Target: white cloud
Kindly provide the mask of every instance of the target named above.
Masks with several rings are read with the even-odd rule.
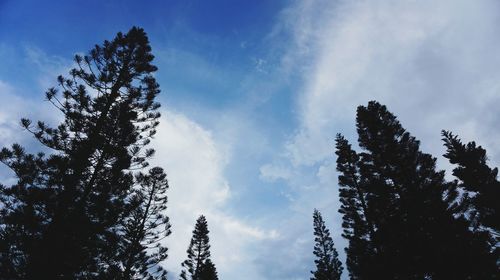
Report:
[[[224,151],[232,150],[227,147],[223,147],[214,141],[213,134],[182,114],[171,111],[164,111],[154,143],[156,151],[155,159],[152,163],[163,167],[167,171],[170,186],[168,212],[173,228],[173,232],[166,242],[170,251],[170,255],[165,267],[177,274],[180,270],[180,264],[186,257],[186,251],[196,219],[199,215],[204,214],[207,218],[209,226],[213,259],[222,278],[254,279],[259,277],[251,266],[242,269],[246,271],[243,277],[240,271],[235,271],[233,267],[243,267],[252,257],[249,249],[253,243],[258,241],[277,238],[279,234],[276,230],[264,230],[226,212],[224,205],[231,196],[231,188],[224,174],[224,169],[228,163],[228,156]]]
[[[35,67],[39,71],[37,77],[37,82],[40,89],[42,91],[40,97],[44,93],[42,92],[49,88],[57,85],[57,80],[56,78],[60,75],[67,77],[69,72],[71,68],[75,67],[77,65],[72,60],[63,58],[59,56],[46,54],[46,52],[34,46],[25,46],[24,51],[25,55],[25,59],[31,67]]]
[[[275,181],[279,179],[289,179],[292,174],[290,169],[284,166],[281,166],[273,164],[266,164],[262,166],[261,166],[259,172],[260,170],[260,178],[264,180],[273,181]]]
[[[4,82],[0,80],[0,99],[2,100],[0,103],[0,148],[11,145],[19,140],[18,135],[22,130],[18,119],[14,118],[17,114],[16,110],[17,106],[21,105],[21,99],[13,95],[14,90],[11,86]],[[14,183],[15,181],[12,173],[2,166],[0,169],[0,183],[8,185]]]
[[[0,98],[3,102],[0,102],[0,146],[4,146],[12,141],[16,136],[15,130],[20,128],[19,119],[16,120],[15,117],[17,115],[16,108],[20,105],[22,100],[13,95],[14,89],[9,85],[7,83],[0,80]]]
[[[243,218],[232,215],[225,207],[231,197],[231,187],[224,173],[235,147],[240,151],[242,144],[238,143],[238,138],[244,135],[257,146],[265,146],[265,139],[249,130],[253,130],[252,123],[231,113],[214,119],[217,112],[197,110],[199,117],[215,126],[214,132],[207,130],[198,123],[180,113],[164,110],[156,138],[153,143],[157,152],[152,165],[162,166],[167,172],[170,186],[169,195],[168,213],[172,223],[172,235],[165,240],[170,251],[165,267],[171,272],[170,277],[176,278],[180,270],[180,264],[186,257],[186,251],[196,219],[202,213],[208,218],[212,250],[212,256],[221,277],[231,279],[257,279],[262,278],[252,265],[247,265],[256,257],[253,249],[254,243],[279,238],[279,232],[274,229],[263,229],[258,223],[248,217]],[[34,47],[26,47],[24,58],[28,64],[40,70],[31,89],[42,91],[38,98],[26,98],[26,94],[20,94],[18,89],[0,80],[0,144],[4,146],[16,142],[33,144],[29,134],[23,130],[19,124],[19,119],[26,116],[34,120],[48,120],[50,124],[57,123],[60,117],[48,103],[43,101],[43,90],[54,85],[55,77],[60,74],[66,74],[72,63],[57,57],[48,57],[44,51]],[[4,168],[0,168],[0,178],[3,183],[9,183],[8,179],[11,174]],[[252,155],[262,152],[257,147],[243,151]],[[210,76],[206,79],[214,82]],[[40,146],[34,145],[38,151]]]
[[[21,144],[28,152],[40,152],[40,146],[33,136],[21,126],[20,118],[27,118],[36,121],[40,120],[45,121],[50,124],[54,123],[59,116],[52,113],[52,109],[48,102],[43,102],[40,97],[40,101],[29,99],[19,93],[18,89],[4,81],[0,80],[0,149],[4,147],[9,147],[15,143]],[[7,185],[13,184],[16,180],[12,171],[0,163],[0,183]]]
[[[283,223],[282,232],[293,231],[293,235],[284,236],[285,243],[294,244],[299,252],[309,253],[307,246],[300,246],[299,236],[306,237],[305,214],[316,207],[333,220],[332,230],[340,255],[345,241],[340,238],[341,225],[340,216],[337,212],[339,205],[334,158],[334,137],[339,131],[356,143],[355,117],[356,107],[374,99],[386,105],[412,134],[422,141],[422,149],[440,158],[439,163],[442,168],[448,167],[440,155],[445,152],[440,137],[440,129],[450,129],[468,141],[475,140],[486,148],[494,164],[500,162],[500,132],[496,129],[500,116],[497,106],[500,100],[500,42],[498,35],[500,29],[499,3],[495,1],[398,1],[332,1],[311,0],[299,1],[283,12],[281,20],[271,35],[287,30],[292,34],[291,47],[281,60],[284,73],[296,72],[304,81],[296,106],[299,125],[284,146],[287,155],[261,167],[261,179],[286,178],[294,199],[290,202],[289,223]],[[287,266],[267,279],[285,279],[300,272]],[[297,267],[307,260],[289,260]],[[270,254],[266,259],[282,255]],[[280,247],[275,241],[271,248]],[[261,264],[263,269],[269,266]]]
[[[28,118],[34,121],[47,121],[50,125],[62,116],[54,114],[50,104],[48,102],[44,102],[42,96],[37,100],[26,98],[26,96],[20,93],[18,89],[4,81],[0,80],[0,147],[9,146],[16,142],[23,144],[31,143],[31,135],[22,127],[20,122],[21,118]]]
[[[165,266],[177,276],[197,216],[204,213],[208,219],[214,260],[222,278],[243,280],[250,279],[306,279],[312,266],[312,208],[321,210],[331,229],[340,254],[345,243],[340,237],[341,225],[338,207],[333,139],[337,132],[343,132],[352,142],[356,140],[354,122],[356,107],[374,99],[386,104],[422,143],[423,148],[437,156],[443,152],[439,134],[442,128],[453,130],[467,140],[476,140],[487,148],[491,157],[498,162],[500,157],[499,132],[495,129],[500,118],[496,105],[500,98],[500,50],[498,2],[492,1],[445,0],[441,1],[353,1],[303,0],[284,10],[267,40],[288,48],[281,58],[282,71],[273,72],[274,56],[263,56],[265,61],[254,60],[255,66],[271,73],[266,82],[260,81],[264,75],[243,81],[228,78],[228,72],[217,68],[211,61],[183,50],[171,49],[156,51],[158,62],[165,64],[164,76],[173,77],[173,91],[222,89],[232,92],[235,85],[242,84],[238,92],[248,93],[250,104],[233,110],[247,110],[242,112],[205,111],[204,104],[194,104],[188,115],[165,110],[154,144],[157,153],[153,164],[165,167],[170,183],[168,213],[173,225],[173,233],[166,241],[171,252]],[[249,215],[232,215],[226,206],[240,191],[225,173],[230,166],[237,175],[250,173],[240,171],[262,162],[273,162],[254,169],[262,180],[288,184],[289,189],[280,190],[290,204],[280,203],[268,217],[256,218]],[[261,129],[264,124],[254,120],[263,112],[253,109],[270,99],[270,93],[281,87],[274,84],[287,80],[289,74],[296,83],[305,82],[296,101],[298,126],[280,152],[286,151],[285,156],[277,154],[269,132]],[[0,82],[0,144],[10,144],[20,136],[18,122],[22,112],[28,111],[39,119],[42,96],[32,103],[19,95],[10,85]],[[71,62],[48,56],[36,48],[27,48],[27,61],[42,72],[37,80],[41,89],[54,85],[57,74],[66,73]],[[256,208],[269,201],[251,197]],[[178,82],[184,77],[190,77],[187,82]],[[204,102],[193,98],[189,102]],[[238,179],[245,182],[245,175]]]
[[[492,154],[498,154],[494,140],[499,134],[490,130],[500,116],[493,104],[497,104],[500,98],[500,60],[498,32],[498,3],[493,1],[387,1],[333,2],[325,8],[322,1],[317,1],[316,9],[335,11],[309,38],[318,38],[312,44],[318,52],[311,64],[312,71],[305,76],[306,82],[299,100],[300,126],[297,133],[286,146],[294,164],[313,164],[332,156],[332,139],[337,131],[353,134],[354,128],[355,108],[359,105],[365,105],[370,100],[377,100],[387,105],[413,134],[423,141],[424,148],[438,155],[442,152],[439,133],[441,129],[450,129],[469,139],[476,139],[489,148]],[[295,31],[296,37],[303,38],[303,28],[299,25]],[[313,12],[302,16],[313,18],[317,15]]]
[[[22,59],[26,61],[26,65],[19,63],[25,67],[31,67],[40,71],[36,77],[37,85],[14,85],[0,79],[0,147],[9,146],[14,143],[19,143],[24,145],[31,146],[34,142],[32,135],[27,132],[22,127],[20,123],[21,118],[27,118],[32,120],[33,122],[42,121],[50,125],[56,124],[63,119],[63,115],[52,106],[45,98],[45,90],[56,85],[56,77],[61,74],[66,74],[69,70],[72,62],[61,58],[57,56],[49,56],[41,50],[32,46],[25,46]],[[1,57],[11,54],[7,52],[3,53],[0,50],[0,58],[7,59],[12,59],[12,57]]]

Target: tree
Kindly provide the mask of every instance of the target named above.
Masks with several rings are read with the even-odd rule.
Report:
[[[359,155],[352,148],[348,141],[341,135],[337,133],[336,142],[337,169],[340,173],[338,178],[339,190],[339,196],[341,204],[339,211],[343,216],[343,232],[342,236],[349,241],[349,245],[346,249],[346,263],[351,279],[367,279],[371,277],[376,278],[383,269],[384,265],[380,260],[376,261],[375,255],[377,252],[376,247],[374,223],[368,212],[367,202],[368,190],[361,180],[361,175],[359,169]]]
[[[58,87],[47,90],[46,97],[64,117],[63,122],[53,129],[41,121],[34,126],[30,120],[22,119],[22,125],[49,151],[48,155],[41,153],[35,155],[27,153],[17,144],[0,152],[0,160],[14,172],[17,182],[11,186],[0,186],[0,274],[9,279],[93,279],[109,275],[116,267],[117,253],[122,245],[122,233],[120,226],[133,209],[129,203],[135,181],[133,171],[148,166],[147,160],[155,151],[146,148],[154,134],[160,115],[157,110],[160,105],[154,101],[160,90],[152,74],[158,69],[152,64],[153,57],[147,36],[143,29],[133,27],[127,34],[118,33],[114,39],[95,46],[87,56],[75,56],[76,67],[70,71],[68,78],[58,76]]]
[[[460,180],[458,188],[462,194],[460,201],[454,203],[453,207],[458,214],[466,215],[472,229],[476,232],[489,232],[492,236],[492,247],[497,249],[497,258],[500,254],[498,246],[500,239],[500,183],[497,178],[498,172],[498,168],[490,168],[487,163],[486,150],[479,146],[474,142],[463,144],[457,136],[447,131],[442,131],[443,140],[447,150],[444,156],[449,159],[450,163],[457,165],[453,170],[453,175]]]
[[[209,232],[207,222],[205,216],[201,215],[197,220],[191,241],[187,251],[188,257],[182,264],[183,269],[180,277],[184,280],[207,280],[218,279],[217,276],[215,267],[210,258]]]
[[[202,266],[200,274],[200,279],[203,280],[218,280],[218,277],[215,265],[214,265],[210,259],[207,259],[204,265]]]
[[[315,240],[314,252],[313,252],[317,259],[315,260],[316,270],[311,272],[313,275],[310,280],[339,280],[343,269],[342,264],[339,260],[337,251],[334,246],[334,243],[319,211],[315,209],[313,215],[313,220]]]
[[[462,219],[455,219],[444,198],[448,191],[453,188],[453,182],[445,182],[444,171],[436,171],[435,158],[419,150],[419,142],[404,129],[394,115],[389,112],[386,107],[372,100],[367,107],[359,106],[356,119],[359,145],[364,151],[358,154],[353,153],[341,137],[337,139],[338,168],[341,173],[339,182],[344,192],[341,196],[341,203],[344,210],[345,232],[351,236],[348,252],[348,259],[367,259],[363,254],[366,249],[368,261],[358,262],[357,270],[349,271],[358,279],[370,279],[374,277],[382,279],[482,279],[491,278],[497,271],[495,264],[485,247],[483,240],[471,233]],[[373,264],[379,264],[381,269],[373,270]]]
[[[168,188],[168,183],[166,179],[166,175],[161,168],[156,167],[149,170],[148,176],[141,173],[136,178],[139,185],[134,191],[131,201],[133,209],[130,215],[124,220],[123,225],[124,236],[121,254],[123,260],[120,265],[123,271],[122,279],[158,279],[167,280],[166,276],[167,272],[158,264],[167,258],[167,248],[161,244],[161,241],[171,234],[169,219],[165,214],[167,199],[166,192]]]

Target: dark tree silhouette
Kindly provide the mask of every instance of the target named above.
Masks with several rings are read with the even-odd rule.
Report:
[[[209,232],[207,222],[205,216],[201,215],[197,220],[191,241],[187,251],[188,257],[182,264],[183,269],[180,276],[184,280],[205,280],[218,279],[217,276],[215,267],[210,258]],[[207,277],[209,278],[202,278]]]
[[[442,131],[443,140],[447,149],[444,157],[448,158],[451,163],[457,165],[453,170],[453,175],[460,180],[458,187],[462,194],[459,201],[456,201],[453,206],[457,213],[464,215],[469,220],[471,228],[477,233],[486,231],[492,235],[492,247],[497,249],[497,257],[499,257],[500,227],[500,183],[497,178],[498,172],[498,168],[490,168],[487,163],[486,150],[479,146],[474,142],[463,144],[457,136],[447,131]]]
[[[491,279],[498,271],[483,239],[471,233],[463,219],[455,219],[444,198],[448,191],[453,188],[453,183],[444,181],[444,171],[436,171],[435,158],[419,151],[419,142],[404,129],[397,120],[383,105],[373,101],[367,107],[359,106],[357,112],[357,129],[359,137],[359,146],[364,150],[359,155],[353,152],[348,144],[341,136],[337,137],[338,170],[342,172],[340,178],[342,211],[344,215],[345,234],[351,242],[347,250],[350,273],[354,279]]]
[[[380,259],[378,260],[374,257],[377,252],[377,247],[374,224],[369,214],[367,205],[368,193],[366,189],[366,182],[361,182],[361,176],[358,165],[359,163],[359,155],[354,151],[349,143],[342,135],[338,134],[336,140],[337,169],[340,173],[338,183],[340,187],[339,192],[339,196],[341,204],[339,211],[343,216],[343,221],[342,225],[344,230],[342,236],[349,241],[349,245],[346,249],[346,263],[351,279],[368,279],[371,277],[376,277],[380,272],[375,270],[384,266]]]
[[[316,257],[315,263],[316,265],[316,270],[311,272],[313,275],[310,280],[339,280],[341,276],[343,268],[341,263],[338,258],[338,253],[334,246],[334,242],[330,235],[330,233],[325,224],[320,212],[315,209],[313,215],[313,221],[315,240],[315,244],[313,253]]]
[[[161,168],[157,167],[151,169],[147,175],[139,174],[136,179],[139,185],[135,190],[131,198],[132,211],[128,217],[124,219],[123,226],[124,235],[122,253],[121,251],[122,262],[119,266],[123,272],[122,279],[158,279],[167,280],[166,276],[167,272],[158,264],[167,258],[167,248],[161,244],[161,241],[171,233],[169,219],[164,213],[166,209],[168,183],[165,174]]]
[[[158,69],[152,63],[153,57],[147,36],[142,29],[134,27],[126,34],[118,33],[114,39],[95,46],[87,56],[75,56],[76,68],[71,70],[68,78],[58,76],[58,87],[47,90],[46,97],[64,117],[64,121],[54,129],[40,121],[34,126],[30,120],[23,119],[22,124],[39,142],[51,150],[48,155],[41,153],[34,155],[25,152],[17,143],[9,149],[3,148],[0,154],[0,160],[12,170],[17,178],[17,183],[11,186],[0,186],[0,275],[8,279],[83,279],[112,278],[117,268],[117,253],[123,245],[123,231],[120,226],[133,209],[130,197],[134,193],[133,186],[142,181],[134,179],[133,171],[148,166],[147,159],[153,155],[154,150],[145,148],[154,134],[160,115],[157,111],[160,105],[154,100],[160,90],[152,74]]]
[[[200,274],[200,280],[218,280],[218,277],[215,265],[214,265],[210,259],[207,259],[203,266],[202,266]]]

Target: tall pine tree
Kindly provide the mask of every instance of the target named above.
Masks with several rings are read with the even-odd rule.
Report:
[[[496,250],[497,258],[500,257],[500,183],[498,180],[498,168],[490,168],[487,163],[488,159],[486,154],[486,150],[472,142],[465,144],[455,135],[447,131],[442,131],[443,140],[447,149],[444,157],[448,158],[450,162],[456,166],[453,170],[453,175],[460,180],[458,188],[462,194],[460,200],[453,205],[457,213],[464,215],[469,222],[472,229],[479,234],[483,232],[491,235],[491,247]]]
[[[205,216],[201,215],[197,220],[191,241],[187,251],[188,257],[182,264],[183,269],[180,276],[184,280],[211,280],[218,279],[215,266],[210,259],[209,233],[208,226]]]
[[[114,39],[95,46],[86,56],[75,56],[76,68],[71,70],[68,77],[58,76],[58,88],[50,88],[45,96],[64,117],[63,122],[53,129],[41,121],[33,125],[30,120],[23,119],[22,124],[40,143],[50,149],[49,156],[41,153],[35,155],[27,153],[17,144],[0,152],[0,160],[14,172],[18,182],[10,186],[0,186],[0,275],[9,279],[95,279],[109,276],[116,272],[117,254],[123,245],[122,221],[134,210],[129,201],[136,183],[132,171],[146,167],[148,159],[155,151],[146,148],[154,134],[160,115],[157,110],[160,105],[154,100],[160,91],[153,74],[157,69],[152,63],[153,57],[146,33],[142,29],[134,27],[126,34],[118,33]]]
[[[377,246],[373,217],[370,217],[367,204],[368,194],[366,187],[366,182],[362,182],[359,167],[359,155],[352,148],[348,141],[341,135],[337,133],[336,142],[337,169],[340,173],[338,183],[340,187],[339,192],[339,196],[341,204],[339,211],[343,216],[343,221],[342,225],[344,230],[342,236],[349,241],[349,245],[346,249],[346,263],[351,280],[375,278],[381,275],[381,271],[384,271],[384,264],[380,259],[376,260]]]
[[[313,275],[310,280],[340,280],[343,268],[341,263],[338,258],[338,253],[335,248],[334,243],[327,228],[320,212],[315,209],[313,215],[313,221],[315,240],[315,244],[313,252],[317,259],[315,260],[316,270],[311,272]]]
[[[130,199],[130,203],[132,210],[128,217],[124,219],[122,228],[124,232],[123,245],[120,252],[121,262],[118,264],[122,271],[122,279],[157,279],[166,280],[167,272],[158,264],[167,258],[167,248],[160,242],[165,238],[171,234],[169,218],[164,213],[166,209],[167,198],[166,193],[168,186],[166,175],[161,168],[157,167],[151,169],[147,175],[141,173],[137,175],[138,187],[134,189],[133,194]]]
[[[436,171],[435,158],[419,151],[419,142],[406,131],[384,105],[371,101],[367,107],[359,106],[357,112],[357,129],[359,137],[359,146],[364,150],[356,156],[347,144],[342,144],[342,138],[337,139],[338,156],[338,169],[342,172],[338,182],[345,191],[341,198],[344,215],[350,223],[344,223],[347,232],[350,236],[350,246],[347,250],[348,259],[364,259],[363,250],[367,251],[370,260],[359,263],[357,270],[349,271],[357,279],[371,279],[375,277],[382,279],[489,279],[496,274],[496,267],[485,247],[485,243],[470,232],[462,219],[455,219],[444,198],[452,184],[444,181],[444,171]],[[374,269],[373,264],[380,264],[380,269]],[[351,249],[351,245],[359,246]],[[371,271],[377,273],[370,276]]]

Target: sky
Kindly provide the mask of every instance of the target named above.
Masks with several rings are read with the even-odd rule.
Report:
[[[322,212],[343,261],[346,241],[342,239],[333,139],[339,131],[355,144],[355,109],[374,99],[384,104],[421,143],[422,150],[438,157],[438,166],[443,169],[451,168],[441,156],[445,151],[439,135],[442,129],[451,130],[466,141],[474,140],[487,149],[492,166],[500,163],[500,109],[500,2],[492,0],[351,1],[343,0],[261,1],[213,0],[116,1],[112,0],[68,1],[0,0],[0,147],[20,143],[35,153],[41,149],[20,126],[19,119],[23,116],[56,124],[62,118],[44,99],[45,89],[56,85],[56,77],[69,71],[73,65],[72,56],[88,52],[95,45],[135,26],[144,28],[149,37],[158,70],[155,76],[162,90],[160,97],[162,118],[153,146],[157,152],[151,164],[161,166],[167,171],[170,186],[168,210],[173,232],[166,242],[170,253],[164,265],[174,280],[179,274],[196,218],[202,213],[207,216],[213,259],[221,279],[306,280],[314,268],[312,214],[315,207]],[[7,184],[14,179],[8,170],[0,166],[0,182]]]

